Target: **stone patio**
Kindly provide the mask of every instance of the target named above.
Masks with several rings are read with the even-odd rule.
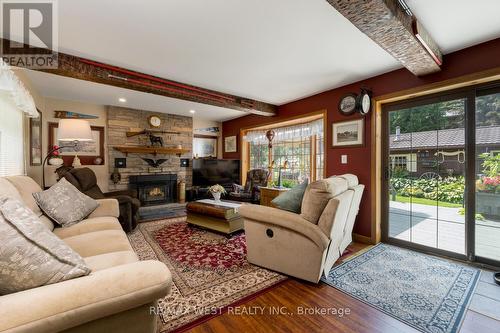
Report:
[[[390,201],[389,224],[389,236],[395,238],[445,250],[463,254],[465,253],[465,220],[464,216],[458,214],[459,208],[450,208],[418,204],[403,203]],[[482,221],[476,220],[476,255],[487,258],[496,260],[500,260],[500,222],[486,220]]]

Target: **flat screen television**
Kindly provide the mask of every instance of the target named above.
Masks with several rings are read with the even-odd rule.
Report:
[[[225,187],[231,186],[234,183],[240,184],[240,160],[226,159],[208,159],[193,159],[192,169],[193,167],[193,186],[206,187],[219,184]]]

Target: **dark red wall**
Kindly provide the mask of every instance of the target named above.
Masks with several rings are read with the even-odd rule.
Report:
[[[279,107],[277,116],[272,118],[253,115],[246,116],[229,121],[223,123],[223,137],[237,135],[239,149],[239,133],[241,128],[267,123],[272,120],[277,122],[295,115],[303,115],[323,109],[327,109],[327,148],[326,154],[327,166],[327,176],[346,173],[352,173],[358,176],[361,183],[367,185],[364,194],[354,232],[369,237],[371,232],[371,225],[370,202],[375,198],[370,187],[371,179],[370,163],[371,149],[371,117],[365,117],[365,147],[351,148],[331,148],[332,122],[359,118],[360,115],[344,116],[339,113],[337,108],[340,98],[345,94],[351,92],[359,93],[361,87],[371,88],[374,97],[375,97],[457,77],[494,68],[500,67],[500,38],[449,54],[444,56],[444,64],[441,72],[420,78],[415,76],[405,69],[400,69],[312,96],[304,99],[283,105]],[[239,152],[235,153],[224,153],[224,158],[240,158]],[[342,154],[348,155],[348,164],[342,166],[340,159]]]

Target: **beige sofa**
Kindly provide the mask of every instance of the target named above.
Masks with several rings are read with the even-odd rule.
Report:
[[[157,317],[151,308],[155,306],[158,299],[168,294],[171,286],[171,274],[163,263],[156,261],[139,261],[117,219],[119,212],[118,202],[114,199],[98,200],[99,206],[87,219],[75,225],[65,228],[55,228],[51,221],[43,214],[34,201],[32,193],[42,191],[38,184],[28,177],[22,176],[0,178],[0,193],[15,197],[21,200],[42,219],[45,225],[83,257],[86,263],[92,270],[90,275],[11,294],[0,296],[0,332],[91,332],[95,333],[114,332],[156,332]]]
[[[267,268],[309,281],[317,283],[323,273],[327,274],[352,240],[352,231],[364,188],[358,181],[357,176],[347,174],[322,180],[312,183],[307,187],[302,204],[302,214],[297,214],[275,208],[253,205],[242,205],[239,212],[243,216],[247,243],[248,262]],[[317,223],[310,222],[310,215],[320,216]],[[307,221],[303,216],[309,217]],[[323,199],[324,206],[320,203]]]

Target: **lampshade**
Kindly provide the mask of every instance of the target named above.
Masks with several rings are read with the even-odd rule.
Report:
[[[93,141],[93,139],[90,125],[88,121],[80,119],[60,119],[58,126],[58,140],[65,141]]]

